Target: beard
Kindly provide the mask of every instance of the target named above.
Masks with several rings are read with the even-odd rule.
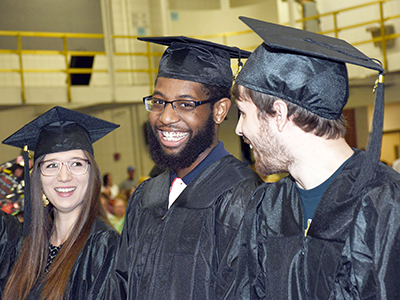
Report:
[[[255,165],[256,170],[262,175],[265,176],[278,173],[288,172],[288,167],[286,167],[286,165],[285,161],[274,155],[275,152],[270,150],[271,149],[259,149],[261,150],[256,150],[255,157],[256,162]],[[257,156],[259,157],[257,160]]]
[[[289,164],[292,160],[290,159],[288,154],[285,148],[281,145],[279,143],[278,139],[268,130],[267,125],[263,125],[260,132],[266,133],[261,136],[261,133],[255,141],[256,147],[254,147],[253,153],[255,160],[255,168],[261,175],[265,176],[278,173],[288,172]]]
[[[152,128],[149,122],[146,123],[147,129],[147,139],[151,158],[157,166],[163,169],[178,170],[186,168],[192,165],[201,153],[211,146],[214,140],[215,132],[215,124],[211,113],[203,127],[201,127],[196,135],[194,135],[192,130],[189,131],[189,140],[182,150],[176,154],[167,154],[163,151],[163,147],[159,139],[157,132],[158,131],[156,127]]]

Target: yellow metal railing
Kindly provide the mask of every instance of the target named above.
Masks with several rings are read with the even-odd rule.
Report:
[[[115,51],[114,54],[116,56],[141,56],[147,58],[148,67],[144,69],[131,69],[127,68],[114,70],[117,73],[128,73],[126,72],[135,73],[147,73],[148,77],[149,83],[154,83],[154,74],[158,72],[158,70],[153,64],[153,57],[162,57],[162,52],[153,52],[151,49],[151,43],[146,43],[146,52],[119,52]],[[222,39],[221,43],[227,45],[228,45],[228,39],[229,37],[252,33],[251,29],[246,31],[220,33],[216,34],[199,36],[192,36],[193,38],[204,39],[209,39],[218,38]],[[122,39],[135,40],[140,36],[126,35],[112,35],[113,39]],[[253,45],[251,48],[254,49]]]
[[[375,24],[379,24],[380,32],[380,36],[372,39],[350,43],[355,46],[363,44],[382,42],[382,52],[383,66],[385,70],[388,70],[387,53],[387,44],[388,40],[394,39],[400,36],[400,34],[386,34],[385,25],[388,20],[398,19],[400,18],[400,14],[395,15],[388,17],[384,17],[384,4],[390,2],[397,1],[399,0],[378,0],[380,1],[375,1],[353,6],[343,9],[313,16],[296,20],[297,23],[304,23],[311,20],[320,19],[323,17],[329,17],[333,18],[333,22],[334,26],[331,30],[321,31],[320,34],[329,34],[333,33],[336,38],[339,38],[339,33],[347,30],[362,27],[369,25]],[[379,18],[351,25],[345,26],[339,26],[338,17],[341,14],[345,12],[354,11],[363,8],[373,6],[378,6],[379,12]]]
[[[157,68],[153,68],[153,57],[160,56],[163,54],[160,52],[152,52],[150,43],[147,43],[146,48],[146,52],[120,52],[114,51],[113,55],[118,56],[137,56],[146,57],[148,66],[146,69],[116,69],[115,72],[118,73],[130,72],[133,73],[147,73],[148,75],[150,85],[152,83],[154,78],[153,74],[157,72]],[[111,37],[115,40],[116,39],[122,39],[135,40],[139,37],[138,36],[126,35],[114,35]]]
[[[70,57],[74,55],[85,56],[93,56],[106,55],[105,51],[73,51],[69,50],[68,39],[74,38],[95,39],[105,39],[103,34],[54,33],[46,32],[29,32],[7,31],[0,31],[0,37],[3,36],[15,37],[17,41],[17,49],[0,49],[0,55],[5,54],[16,54],[18,57],[19,67],[15,69],[0,68],[0,72],[15,72],[20,75],[21,95],[22,103],[26,102],[24,73],[46,73],[59,72],[67,74],[67,78],[66,82],[69,102],[71,99],[71,84],[69,74],[74,73],[83,74],[97,72],[109,72],[110,67],[104,70],[98,69],[86,69],[70,68],[69,63]],[[303,23],[315,19],[328,18],[332,18],[333,22],[333,28],[319,33],[333,35],[338,38],[341,32],[358,27],[362,27],[373,24],[378,24],[381,32],[379,37],[369,39],[352,43],[354,45],[380,42],[382,46],[383,65],[386,70],[388,69],[387,54],[387,42],[392,39],[398,38],[400,34],[386,34],[385,29],[386,21],[400,18],[400,15],[392,15],[385,18],[384,3],[400,0],[379,0],[331,12],[297,20],[296,23]],[[143,57],[147,58],[147,67],[143,68],[132,68],[128,67],[116,69],[113,68],[115,73],[147,73],[149,85],[152,85],[157,68],[154,65],[153,57],[161,56],[162,52],[152,52],[150,43],[147,43],[145,51],[130,51],[127,46],[128,51],[113,51],[112,56],[114,60],[117,57]],[[63,55],[65,63],[65,68],[61,69],[29,69],[24,67],[23,59],[24,55]],[[379,18],[350,25],[346,25],[340,26],[338,16],[345,12],[354,12],[365,7],[377,7],[379,10]],[[62,40],[63,46],[63,51],[51,50],[32,50],[24,49],[21,41],[21,37],[57,38]],[[207,39],[221,39],[221,43],[229,45],[229,38],[241,36],[254,33],[250,30],[245,31],[221,33],[212,35],[196,36],[196,38]],[[125,35],[113,35],[112,40],[114,47],[119,39],[127,41],[137,40],[137,36]],[[243,48],[250,50],[254,49],[257,45],[251,45]]]
[[[18,55],[19,65],[18,69],[0,69],[0,72],[16,72],[20,74],[21,88],[21,96],[23,104],[26,100],[25,93],[24,73],[51,73],[55,72],[59,73],[61,72],[67,74],[67,85],[68,99],[71,100],[71,86],[70,77],[68,74],[74,73],[82,74],[96,72],[107,72],[107,70],[93,70],[74,68],[72,71],[69,66],[69,57],[73,55],[85,56],[104,55],[104,51],[72,51],[68,50],[68,38],[75,38],[103,39],[103,34],[89,34],[67,33],[45,32],[30,32],[8,31],[0,31],[0,36],[11,36],[17,38],[17,50],[9,49],[0,49],[0,54],[14,54]],[[30,69],[24,68],[23,55],[30,55],[60,55],[64,56],[65,65],[65,69]],[[21,37],[57,38],[61,39],[63,43],[63,51],[51,50],[33,50],[23,49]]]

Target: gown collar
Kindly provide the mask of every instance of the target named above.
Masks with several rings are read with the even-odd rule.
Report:
[[[224,143],[220,140],[216,147],[213,148],[206,158],[201,161],[192,171],[182,178],[182,181],[187,185],[202,171],[209,166],[221,158],[230,154],[224,147]],[[176,172],[171,170],[170,174],[170,186],[174,180],[174,179],[178,177],[176,173]]]

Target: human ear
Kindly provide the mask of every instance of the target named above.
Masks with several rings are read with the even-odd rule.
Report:
[[[231,100],[228,98],[223,98],[217,102],[214,106],[214,112],[213,110],[214,116],[214,122],[219,125],[220,124],[223,122],[227,115],[231,106]]]
[[[282,132],[284,128],[288,121],[287,117],[288,113],[288,109],[287,105],[284,101],[279,99],[274,102],[273,107],[276,113],[273,119],[277,127],[278,131]]]

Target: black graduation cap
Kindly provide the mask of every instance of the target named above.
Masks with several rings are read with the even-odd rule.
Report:
[[[119,125],[112,123],[81,113],[58,106],[56,106],[35,119],[4,140],[2,143],[24,149],[28,145],[28,149],[35,152],[34,160],[45,154],[79,149],[86,150],[93,155],[93,149],[92,144],[110,132],[119,127]]]
[[[203,40],[196,39],[183,36],[170,36],[168,37],[139,37],[138,40],[169,46],[164,52],[159,65],[158,77],[178,79],[197,82],[209,85],[219,86],[223,88],[230,88],[232,84],[232,80],[233,76],[231,66],[230,59],[235,58],[239,59],[239,69],[241,66],[240,58],[248,58],[251,52],[240,49],[236,47],[232,47]]]
[[[341,116],[342,110],[348,100],[349,90],[347,70],[345,63],[349,63],[378,71],[379,75],[376,85],[376,94],[373,124],[373,130],[370,137],[368,148],[369,159],[365,164],[362,177],[354,187],[356,193],[362,186],[367,181],[373,176],[373,169],[379,161],[382,135],[384,102],[384,87],[383,82],[384,70],[377,60],[371,59],[346,41],[303,30],[244,17],[238,17],[265,41],[251,55],[236,80],[238,84],[259,92],[275,96],[294,103],[324,118],[336,120]]]
[[[25,198],[24,231],[25,235],[29,233],[30,219],[30,202],[29,157],[29,150],[34,151],[34,159],[46,154],[66,151],[79,149],[87,151],[94,155],[92,144],[110,132],[119,127],[119,125],[112,123],[81,113],[58,106],[51,109],[32,121],[4,140],[2,143],[24,149]]]

